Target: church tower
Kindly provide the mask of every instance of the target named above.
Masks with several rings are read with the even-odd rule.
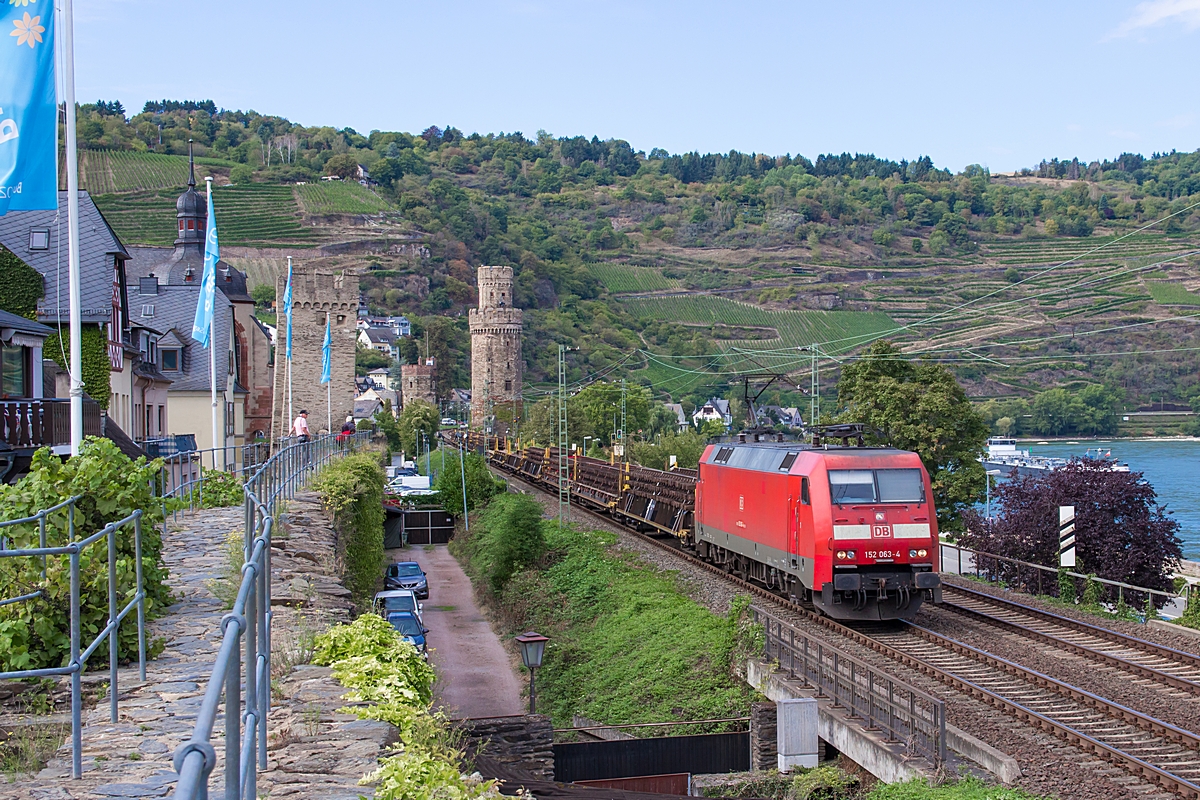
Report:
[[[493,421],[492,432],[504,433],[520,419],[522,407],[521,396],[523,365],[521,348],[523,324],[523,312],[513,306],[514,272],[510,266],[481,266],[478,270],[478,308],[469,311],[472,364],[471,428],[484,431]]]

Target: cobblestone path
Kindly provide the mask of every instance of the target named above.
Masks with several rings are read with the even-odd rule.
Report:
[[[72,781],[69,739],[35,779],[0,785],[0,800],[88,800],[165,797],[173,792],[176,775],[172,762],[173,751],[190,736],[219,645],[221,618],[227,610],[208,587],[223,576],[226,537],[243,526],[241,507],[184,514],[170,527],[163,546],[174,602],[165,615],[149,624],[148,640],[164,639],[163,653],[147,663],[147,683],[140,686],[136,664],[119,675],[119,722],[110,722],[107,700],[84,713],[82,779]],[[269,719],[269,770],[259,777],[258,796],[351,800],[372,791],[356,785],[358,778],[374,767],[383,749],[396,739],[390,726],[336,714],[343,688],[330,678],[326,668],[297,666],[314,633],[348,616],[348,594],[335,577],[334,536],[315,495],[301,495],[292,502],[273,547],[273,573],[275,700]],[[222,796],[223,712],[219,713],[213,741],[219,758],[211,783],[213,800]]]

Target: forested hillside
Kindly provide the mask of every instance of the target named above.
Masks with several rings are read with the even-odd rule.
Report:
[[[810,344],[844,359],[879,335],[951,364],[974,396],[1030,400],[1053,386],[1090,401],[1104,395],[1107,416],[1147,401],[1189,402],[1200,392],[1192,347],[1200,347],[1193,322],[1200,309],[1200,153],[1126,154],[1101,162],[1055,159],[1011,175],[994,175],[975,165],[953,175],[924,157],[895,161],[868,155],[675,154],[581,136],[474,134],[432,126],[420,134],[299,126],[279,117],[217,109],[213,103],[161,101],[129,119],[111,102],[82,107],[79,125],[86,185],[127,243],[167,244],[187,141],[193,139],[203,172],[214,175],[223,244],[242,247],[252,276],[266,281],[281,248],[327,246],[309,256],[361,270],[362,289],[374,311],[410,313],[445,366],[443,388],[468,383],[464,309],[473,304],[473,268],[486,262],[515,265],[518,305],[526,309],[528,378],[533,385],[553,379],[557,342],[571,343],[571,379],[613,368],[677,400],[696,402],[729,389],[721,381],[740,369],[793,371],[806,387]],[[822,381],[832,387],[839,361],[822,360]],[[806,403],[796,390],[771,399]]]

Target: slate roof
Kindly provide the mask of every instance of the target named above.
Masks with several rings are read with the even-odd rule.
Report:
[[[173,346],[172,335],[183,345],[181,353],[181,371],[166,374],[172,382],[170,391],[208,391],[210,378],[209,352],[190,337],[199,293],[198,285],[183,285],[179,286],[159,284],[157,294],[141,295],[138,281],[129,281],[128,292],[131,318],[134,323],[152,325],[165,333],[158,346]],[[218,292],[215,299],[217,359],[217,390],[224,391],[226,387],[227,358],[224,354],[229,340],[232,314],[230,300]],[[143,316],[144,306],[154,306],[153,315]]]
[[[60,191],[58,210],[14,211],[0,217],[0,243],[45,277],[45,294],[38,307],[38,319],[44,322],[58,322],[60,311],[62,322],[68,322],[69,308],[67,225],[67,192]],[[108,321],[111,315],[113,271],[113,256],[128,259],[128,253],[86,191],[79,191],[82,322],[95,324]],[[35,229],[49,229],[49,248],[42,250],[30,250],[30,232]]]
[[[385,343],[389,345],[393,345],[397,337],[395,333],[390,329],[386,328],[367,328],[365,333],[370,341],[374,343]]]
[[[0,310],[0,329],[10,329],[20,333],[44,339],[54,333],[54,329],[39,323],[6,311]]]

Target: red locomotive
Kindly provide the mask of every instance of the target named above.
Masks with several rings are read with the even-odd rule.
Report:
[[[890,619],[914,616],[926,595],[940,602],[937,525],[928,476],[917,454],[888,448],[816,446],[801,443],[740,443],[710,444],[701,459],[696,494],[694,540],[697,553],[713,563],[725,565],[765,585],[811,601],[823,613],[838,619]]]
[[[657,470],[631,464],[616,464],[571,453],[566,463],[572,503],[582,503],[609,514],[630,527],[656,535],[668,534],[709,562],[780,593],[811,602],[821,612],[838,619],[876,620],[914,617],[924,599],[940,602],[939,550],[936,517],[928,475],[915,453],[890,448],[826,445],[779,441],[775,435],[742,434],[728,442],[708,444],[697,470]],[[555,489],[559,480],[558,448],[512,449],[507,442],[471,434],[469,446],[486,452],[494,467]]]

